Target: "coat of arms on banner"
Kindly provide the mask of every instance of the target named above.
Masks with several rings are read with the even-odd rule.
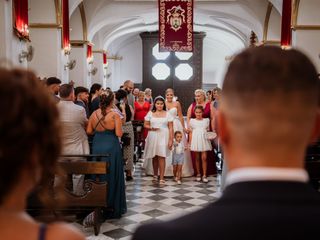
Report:
[[[159,6],[159,51],[162,52],[172,51],[189,52],[193,52],[193,0],[158,0]]]
[[[180,5],[178,6],[174,6],[170,9],[167,10],[168,15],[167,16],[167,24],[168,22],[171,26],[171,30],[172,29],[175,31],[179,31],[177,30],[181,29],[181,25],[186,22],[185,19],[185,10],[182,9]]]

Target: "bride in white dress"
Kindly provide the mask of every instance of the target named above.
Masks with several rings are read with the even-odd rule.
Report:
[[[173,89],[167,89],[166,92],[166,106],[167,110],[174,119],[173,122],[173,131],[179,131],[183,133],[184,133],[185,128],[182,126],[184,126],[184,122],[180,103],[178,101],[174,101],[174,93]],[[182,177],[188,177],[193,176],[194,171],[193,168],[192,163],[191,154],[189,150],[184,151],[184,162],[182,172]],[[172,152],[170,152],[170,156],[166,158],[166,166],[164,175],[167,177],[169,176],[173,176],[172,157]],[[145,161],[144,167],[147,175],[153,175],[153,170],[152,166],[151,161]],[[186,134],[183,134],[183,138],[182,140],[186,147],[187,145],[187,141]]]

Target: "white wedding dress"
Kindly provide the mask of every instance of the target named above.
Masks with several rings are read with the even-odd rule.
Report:
[[[191,154],[189,150],[184,151],[184,162],[182,170],[182,177],[188,177],[193,176],[194,171],[192,165]],[[183,134],[183,140],[182,140],[184,143],[186,147],[187,145],[187,141],[186,136],[183,132],[183,128],[179,118],[178,117],[177,113],[177,109],[178,108],[174,107],[169,110],[168,111],[173,118],[174,118],[173,123],[173,128],[174,132],[177,131],[181,131]],[[170,152],[170,154],[166,159],[166,164],[165,175],[166,177],[173,176],[172,157],[172,152]],[[145,159],[144,161],[143,168],[145,168],[145,171],[147,175],[153,175],[153,171],[152,160],[150,159]]]

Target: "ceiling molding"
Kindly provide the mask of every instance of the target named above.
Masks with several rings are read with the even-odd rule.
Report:
[[[267,40],[268,32],[270,18],[273,7],[273,4],[270,2],[269,1],[267,8],[264,24],[263,35],[263,41],[266,41]]]
[[[62,28],[62,25],[55,23],[29,23],[28,27],[31,28],[53,28],[58,29]]]
[[[91,52],[96,53],[101,53],[102,54],[107,52],[105,51],[101,49],[102,50],[94,50]]]
[[[61,9],[62,11],[61,7],[60,0],[54,0],[55,8],[56,20],[56,24],[61,25],[62,21],[61,16],[62,18]]]
[[[87,44],[89,44],[89,41],[79,40],[71,40],[70,43],[72,47],[82,47]]]
[[[78,7],[79,7],[82,23],[83,36],[83,40],[86,41],[87,41],[88,38],[87,35],[88,37],[87,24],[85,10],[83,2],[81,2]]]
[[[296,28],[294,27],[297,26],[298,12],[299,10],[300,0],[294,0],[293,3],[292,16],[292,20],[291,25],[292,23],[292,28]]]

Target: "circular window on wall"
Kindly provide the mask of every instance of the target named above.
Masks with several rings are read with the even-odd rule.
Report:
[[[193,69],[189,64],[183,63],[184,64],[179,64],[175,69],[175,76],[180,80],[188,80],[192,77],[193,73]]]
[[[152,49],[152,55],[158,60],[165,60],[170,54],[170,52],[159,52],[159,44],[156,44]]]
[[[159,63],[155,64],[152,68],[152,75],[158,80],[163,80],[167,79],[170,74],[170,68],[166,65],[168,64],[162,63]]]

